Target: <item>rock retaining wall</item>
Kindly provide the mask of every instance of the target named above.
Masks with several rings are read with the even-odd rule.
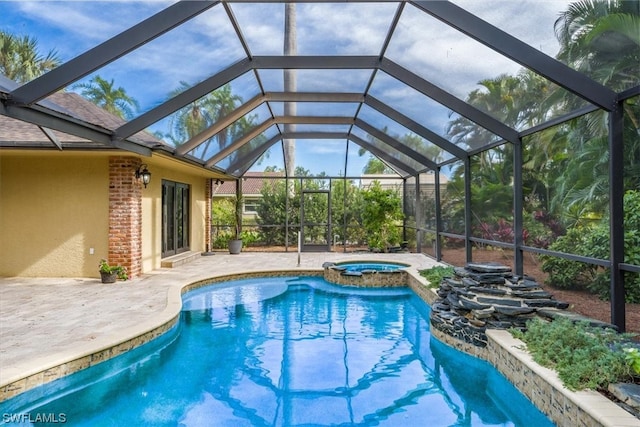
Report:
[[[563,310],[569,307],[567,303],[553,299],[552,295],[545,291],[532,278],[513,275],[510,268],[496,263],[470,263],[464,268],[456,267],[454,277],[443,279],[437,292],[439,298],[432,304],[430,321],[433,328],[462,341],[484,348],[487,344],[486,328],[497,329],[524,328],[527,320],[535,316],[538,310]]]

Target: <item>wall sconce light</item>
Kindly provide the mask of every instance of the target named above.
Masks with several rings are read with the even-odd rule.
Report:
[[[224,181],[222,180],[216,179],[215,184],[218,185],[224,184]]]
[[[135,172],[135,176],[138,180],[139,179],[141,178],[145,188],[146,188],[150,181],[151,174],[148,170],[146,164],[141,164],[137,169]]]

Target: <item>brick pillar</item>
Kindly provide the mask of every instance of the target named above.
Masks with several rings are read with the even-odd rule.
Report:
[[[126,267],[130,277],[135,277],[141,274],[141,268],[142,252],[141,248],[142,232],[142,183],[135,178],[135,172],[141,162],[138,157],[114,156],[109,158],[109,239],[108,260],[110,264],[118,264]]]
[[[204,219],[205,223],[204,227],[205,239],[205,246],[204,251],[211,251],[211,229],[212,199],[212,195],[213,179],[207,178],[205,184],[205,217]]]

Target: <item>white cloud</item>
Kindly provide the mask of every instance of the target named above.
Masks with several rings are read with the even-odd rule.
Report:
[[[344,154],[346,147],[346,140],[305,140],[301,141],[298,141],[308,145],[308,152],[315,154],[323,155],[332,154]]]
[[[82,45],[94,45],[115,35],[167,6],[172,2],[164,1],[141,1],[135,2],[73,1],[52,2],[46,1],[22,1],[18,2],[21,11],[31,19],[36,19],[46,26],[65,33],[69,36],[78,37],[75,41]]]
[[[527,43],[531,46],[551,56],[555,56],[558,50],[558,45],[552,25],[559,16],[560,12],[566,10],[568,5],[575,0],[521,0],[517,1],[507,0],[479,1],[475,0],[451,0],[455,3],[486,21]]]
[[[260,3],[256,4],[240,3],[232,3],[230,6],[242,30],[243,35],[247,41],[250,50],[253,55],[281,55],[283,51],[284,6],[280,4],[276,4]]]

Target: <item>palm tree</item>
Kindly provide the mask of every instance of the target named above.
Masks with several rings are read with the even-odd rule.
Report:
[[[232,93],[231,86],[227,84],[184,107],[171,117],[169,124],[169,132],[166,136],[177,146],[185,142],[216,123],[221,119],[235,110],[243,101],[242,97]],[[241,118],[200,145],[196,150],[200,157],[209,157],[213,154],[209,152],[212,141],[216,141],[220,150],[225,148],[231,141],[244,134],[249,129],[255,126],[255,115]],[[191,87],[185,82],[181,82],[179,88],[171,92],[169,99]],[[246,151],[251,148],[248,144],[241,148]]]
[[[285,3],[285,10],[284,47],[284,55],[297,55],[297,36],[296,7],[295,3]],[[295,140],[289,139],[285,139],[283,142],[285,154],[285,168],[288,174],[294,173],[295,165]],[[284,69],[284,88],[285,92],[295,92],[297,88],[296,71],[291,69]],[[296,115],[296,103],[292,102],[285,102],[284,107],[284,116],[292,116]],[[295,125],[287,124],[284,126],[285,132],[291,132],[295,131]]]
[[[555,23],[555,30],[561,47],[557,58],[615,91],[623,91],[640,83],[640,10],[638,1],[610,0],[581,0],[568,6]],[[571,172],[575,182],[559,181],[558,203],[570,201],[570,205],[591,206],[581,210],[601,215],[606,206],[608,195],[608,117],[604,111],[599,111],[575,120],[571,127],[567,150],[572,154],[564,166],[571,166]],[[640,186],[640,142],[637,137],[640,117],[640,103],[636,97],[624,103],[624,131],[625,157],[623,166],[625,171],[625,189],[632,189]],[[566,97],[565,102],[575,108],[575,100]]]
[[[128,95],[123,87],[114,88],[114,80],[108,81],[96,75],[87,83],[80,83],[72,87],[81,90],[81,95],[110,113],[115,115],[123,119],[132,119],[139,108],[138,101]]]
[[[55,50],[51,50],[44,56],[38,53],[38,44],[37,39],[28,36],[18,37],[7,32],[0,30],[0,73],[13,80],[19,83],[26,83],[54,68],[60,65],[61,61]]]
[[[554,26],[561,47],[557,58],[617,92],[639,84],[640,58],[640,7],[637,1],[613,0],[581,0],[569,5],[566,11],[561,13]]]

